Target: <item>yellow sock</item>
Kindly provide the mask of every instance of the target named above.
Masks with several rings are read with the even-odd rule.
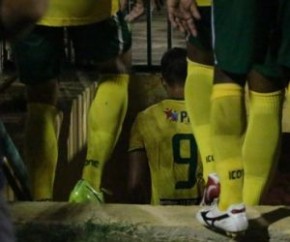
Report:
[[[241,203],[242,201],[243,173],[243,167],[241,150],[246,123],[246,119],[243,90],[238,84],[223,83],[225,84],[217,84],[213,86],[211,118],[211,122],[213,135],[212,139],[215,158],[215,163],[216,171],[220,179],[221,187],[221,191],[219,199],[219,209],[224,211],[231,205]]]
[[[211,141],[210,122],[210,99],[212,90],[213,76],[213,67],[211,66],[203,65],[192,61],[188,59],[187,62],[187,77],[185,85],[185,96],[186,108],[188,112],[190,119],[192,129],[197,142],[203,166],[203,176],[206,182],[209,174],[215,172],[213,153]]]
[[[83,171],[82,178],[89,182],[95,190],[99,190],[100,188],[103,168],[106,162],[110,157],[112,153],[120,134],[127,110],[128,102],[128,91],[129,75],[125,74],[121,74],[117,75],[107,75],[103,76],[94,99],[90,108],[88,120],[88,147],[85,165]]]
[[[250,96],[249,119],[247,132],[243,147],[243,155],[245,174],[244,180],[243,197],[245,204],[250,205],[258,205],[270,175],[272,167],[276,165],[281,135],[281,113],[283,92],[279,91],[271,93],[259,93],[251,91]]]
[[[34,200],[52,199],[53,195],[53,186],[58,155],[58,146],[56,134],[55,125],[57,114],[57,110],[55,106],[38,103],[29,103],[28,106],[27,119],[25,137],[25,157],[27,162],[31,183],[32,192]]]

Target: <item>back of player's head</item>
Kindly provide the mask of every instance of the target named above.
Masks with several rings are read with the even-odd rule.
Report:
[[[183,48],[175,47],[165,52],[161,59],[161,72],[162,76],[166,83],[171,86],[176,85],[184,85],[187,73],[187,63],[186,59],[187,53],[185,49]]]

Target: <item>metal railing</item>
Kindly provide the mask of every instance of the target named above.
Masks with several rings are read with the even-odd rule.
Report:
[[[146,34],[147,32],[146,39],[147,50],[146,55],[147,59],[145,64],[135,64],[135,66],[133,62],[133,69],[137,71],[146,72],[159,71],[160,69],[160,65],[153,64],[152,57],[153,48],[152,47],[152,33],[154,30],[152,26],[153,19],[152,18],[152,10],[153,8],[151,0],[147,1],[146,12]],[[167,24],[167,36],[166,49],[168,49],[172,48],[172,29],[170,23],[167,18],[167,15],[165,15],[166,20]]]

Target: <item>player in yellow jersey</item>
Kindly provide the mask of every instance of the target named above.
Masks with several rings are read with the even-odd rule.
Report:
[[[109,159],[119,136],[124,118],[127,110],[129,71],[131,62],[131,35],[122,13],[119,10],[119,0],[61,0],[51,0],[47,12],[30,35],[13,46],[14,53],[19,70],[20,80],[27,85],[27,117],[25,149],[25,155],[29,168],[32,184],[32,189],[35,200],[51,200],[53,196],[53,187],[58,151],[55,123],[59,112],[57,105],[58,94],[58,78],[63,63],[64,51],[64,28],[65,26],[73,43],[75,62],[76,67],[101,73],[97,92],[89,111],[88,124],[88,146],[87,155],[82,174],[82,178],[76,185],[70,196],[70,201],[80,202],[90,200],[102,203],[103,197],[100,190],[101,176],[105,162]]]
[[[178,204],[180,205],[199,204],[201,196],[199,184],[202,176],[201,164],[198,158],[198,151],[194,136],[193,136],[188,115],[185,109],[184,94],[184,86],[186,75],[186,50],[181,48],[173,48],[165,53],[162,58],[161,63],[162,82],[168,94],[168,98],[156,104],[149,107],[138,114],[131,130],[129,149],[129,183],[128,185],[131,203],[140,203],[139,197],[142,184],[146,178],[151,177],[151,204],[171,205]]]
[[[190,8],[192,0],[167,0],[168,14],[172,24],[180,30],[187,33],[187,76],[185,86],[185,96],[186,108],[190,118],[192,129],[198,145],[203,166],[203,176],[206,184],[202,202],[203,205],[209,205],[215,202],[219,195],[220,186],[219,185],[219,179],[215,171],[215,163],[212,146],[212,138],[210,130],[210,98],[212,90],[213,74],[213,54],[211,30],[211,1],[207,0],[200,0],[196,1],[198,5],[196,10]],[[184,20],[176,22],[176,19],[185,14]],[[194,22],[195,18],[199,20]]]

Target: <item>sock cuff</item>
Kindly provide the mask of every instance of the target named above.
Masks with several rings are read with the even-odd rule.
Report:
[[[271,112],[272,109],[269,108],[271,107],[276,110],[279,111],[282,106],[283,100],[284,95],[282,90],[278,90],[280,91],[277,91],[269,93],[260,93],[252,91],[249,92],[249,99],[251,108],[257,109],[260,112]]]
[[[213,99],[230,96],[241,96],[244,94],[244,90],[240,85],[232,83],[223,83],[221,84],[216,84],[213,86],[213,90],[212,94],[211,99]]]
[[[214,70],[213,66],[209,65],[199,64],[201,63],[194,62],[187,58],[187,79],[186,84],[188,84],[188,80],[190,77],[190,81],[193,82],[199,82],[204,81],[204,77],[205,78],[209,80],[210,78],[210,82],[209,85],[212,85],[213,79],[213,74]]]
[[[249,93],[250,96],[255,97],[262,97],[260,98],[267,97],[271,97],[280,96],[283,92],[282,90],[274,91],[276,92],[263,93],[257,92],[250,90]]]
[[[193,61],[188,58],[187,59],[187,65],[191,67],[195,67],[204,68],[212,70],[213,68],[213,66],[211,65],[207,65],[203,64]]]
[[[123,73],[121,74],[106,74],[102,75],[100,82],[103,83],[109,83],[123,86],[127,86],[129,82],[129,74]]]

